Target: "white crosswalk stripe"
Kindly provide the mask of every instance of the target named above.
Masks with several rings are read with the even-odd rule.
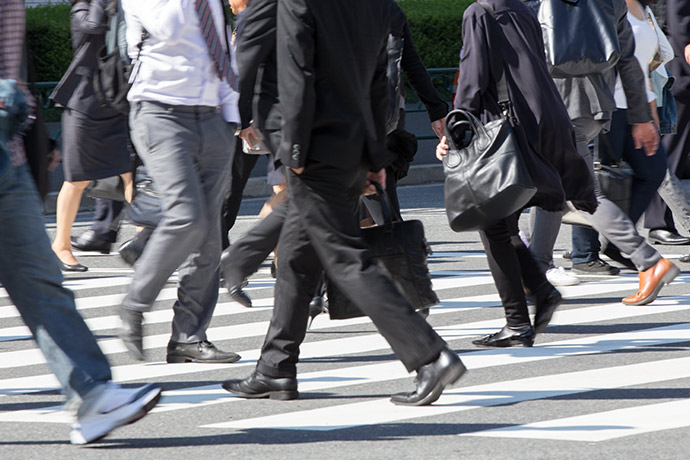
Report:
[[[534,347],[484,350],[464,348],[469,339],[498,330],[506,322],[488,270],[432,270],[435,289],[442,303],[432,309],[430,321],[452,348],[464,347],[458,352],[470,371],[500,375],[500,369],[534,369],[517,379],[507,373],[497,381],[466,385],[462,379],[456,388],[447,390],[438,402],[430,407],[416,408],[394,406],[382,395],[357,401],[319,401],[318,393],[349,387],[356,388],[400,383],[398,391],[410,388],[409,374],[390,354],[390,348],[366,317],[334,322],[325,315],[317,316],[301,349],[300,360],[310,367],[298,376],[300,392],[318,396],[298,406],[275,405],[275,412],[208,423],[200,419],[198,426],[211,432],[256,429],[330,431],[370,425],[379,425],[430,417],[445,417],[489,407],[537,402],[559,397],[690,379],[690,361],[685,344],[690,342],[690,288],[661,297],[644,308],[624,306],[618,299],[637,290],[638,278],[631,274],[600,279],[561,289],[566,302],[553,318],[549,331],[565,330],[566,338],[551,333],[538,338]],[[144,381],[179,382],[167,390],[155,413],[166,414],[220,404],[251,404],[224,391],[217,380],[220,371],[243,369],[246,376],[255,365],[270,317],[274,281],[262,272],[251,279],[247,291],[253,299],[254,308],[248,309],[229,301],[223,289],[208,336],[215,343],[223,341],[249,345],[244,349],[235,349],[243,358],[235,364],[166,364],[157,360],[139,364],[129,359],[115,332],[119,325],[116,308],[122,300],[132,275],[123,271],[104,276],[106,268],[89,276],[66,280],[65,285],[76,293],[78,309],[83,312],[104,353],[118,363],[112,367],[114,379],[122,383]],[[651,403],[603,408],[599,411],[540,419],[510,426],[459,433],[484,438],[521,438],[595,442],[690,426],[686,415],[690,407],[690,393],[683,397]],[[0,402],[19,396],[41,402],[40,395],[58,388],[56,379],[45,366],[45,359],[30,339],[30,332],[21,322],[5,291],[1,290],[0,303]],[[146,352],[163,357],[173,313],[168,306],[177,294],[172,284],[161,292],[155,309],[146,315]],[[0,411],[0,423],[69,423],[70,415],[54,404],[28,404]],[[434,254],[430,260],[486,257],[482,253],[445,251]],[[614,362],[606,357],[628,353],[647,354],[646,360]],[[678,354],[655,358],[653,350],[667,350],[677,346]],[[673,284],[678,286],[690,281],[690,273],[682,273]],[[571,367],[573,361],[582,367],[583,357],[591,357],[591,368]]]

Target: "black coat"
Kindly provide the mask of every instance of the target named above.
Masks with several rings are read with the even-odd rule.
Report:
[[[282,141],[278,155],[281,162],[291,168],[303,167],[309,159],[351,172],[364,165],[373,170],[378,170],[392,160],[385,147],[385,125],[388,102],[387,59],[387,41],[390,30],[390,0],[360,0],[336,1],[314,0],[280,0],[278,5],[277,48],[281,110],[283,116]]]
[[[518,0],[485,0],[494,10],[499,26],[499,43],[492,43],[489,32],[491,17],[481,5],[475,3],[468,7],[463,16],[463,48],[455,107],[470,111],[485,123],[501,116],[497,101],[496,74],[491,56],[494,51],[499,54],[506,72],[508,90],[515,120],[514,127],[520,147],[538,190],[530,205],[553,211],[561,210],[566,199],[572,201],[578,209],[593,211],[596,207],[592,175],[586,163],[577,152],[573,128],[568,113],[547,69],[540,26],[534,13]]]
[[[675,56],[673,60],[667,64],[667,68],[672,74],[676,76],[676,80],[672,90],[675,97],[680,98],[686,101],[690,101],[690,65],[685,61],[684,52],[685,45],[690,44],[690,0],[667,0],[666,25],[668,32],[668,37],[673,49]]]
[[[239,87],[240,95],[238,103],[242,127],[247,128],[253,118],[259,129],[276,130],[281,128],[282,119],[278,105],[277,68],[276,46],[277,0],[252,0],[246,10],[242,12],[237,27],[237,61],[239,77]]]

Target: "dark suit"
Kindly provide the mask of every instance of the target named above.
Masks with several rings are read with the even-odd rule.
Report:
[[[390,0],[280,0],[278,7],[278,67],[281,110],[284,118],[282,143],[278,155],[280,162],[292,168],[305,168],[301,175],[289,171],[287,175],[291,197],[279,244],[279,261],[273,315],[257,367],[258,371],[271,377],[294,377],[301,343],[306,333],[309,305],[322,269],[372,320],[407,369],[411,371],[435,359],[446,344],[412,307],[391,281],[371,261],[360,231],[356,213],[367,170],[379,170],[389,159],[384,144],[388,85],[386,78],[387,55],[386,44],[390,26]]]
[[[252,0],[247,8],[237,16],[236,27],[236,48],[240,95],[238,105],[241,121],[241,128],[250,127],[250,122],[254,119],[254,126],[263,131],[268,146],[273,152],[278,146],[281,117],[278,105],[278,96],[275,41],[277,0]],[[232,180],[230,190],[224,202],[222,214],[222,226],[223,249],[228,247],[227,233],[233,226],[240,207],[242,194],[250,175],[260,156],[244,153],[241,148],[242,143],[238,141],[232,166]],[[274,168],[271,155],[267,173],[268,185],[284,184],[283,172]]]
[[[676,78],[672,91],[676,101],[678,133],[671,135],[666,135],[662,137],[663,146],[667,153],[669,169],[674,173],[680,174],[684,171],[690,149],[690,65],[685,61],[684,52],[685,46],[690,43],[690,0],[667,0],[666,5],[666,24],[669,40],[673,48],[675,58],[667,64],[667,68]],[[672,213],[658,194],[650,204],[645,213],[645,228],[656,229],[664,228],[676,231]]]

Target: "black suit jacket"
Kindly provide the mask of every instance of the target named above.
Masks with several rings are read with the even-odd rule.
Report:
[[[278,155],[282,163],[293,168],[304,166],[307,159],[350,170],[364,163],[372,170],[378,170],[392,159],[385,148],[385,125],[388,91],[386,74],[387,62],[387,38],[390,30],[391,0],[280,0],[278,7],[277,45],[278,55],[279,90],[283,117],[283,138]]]
[[[675,96],[684,99],[685,101],[690,100],[690,65],[685,61],[684,52],[685,46],[690,43],[690,0],[668,0],[666,6],[666,24],[668,32],[668,37],[673,49],[675,56],[673,60],[667,65],[668,70],[676,76],[676,80],[672,89]]]
[[[105,45],[105,34],[107,30],[104,8],[105,0],[94,0],[89,3],[84,1],[77,2],[71,9],[71,20],[70,24],[74,56],[67,70],[51,95],[51,100],[63,106],[85,114],[96,119],[101,119],[115,116],[120,113],[111,108],[101,106],[94,92],[92,82],[93,73],[97,67],[97,54],[100,48]]]
[[[276,130],[281,128],[282,120],[278,105],[277,62],[276,52],[277,0],[252,0],[246,10],[242,12],[237,27],[237,59],[240,91],[239,108],[242,128],[248,127],[252,118],[259,129]]]

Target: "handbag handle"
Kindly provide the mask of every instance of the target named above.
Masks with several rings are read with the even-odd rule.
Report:
[[[382,212],[384,218],[384,222],[383,226],[392,226],[393,223],[398,221],[398,219],[393,217],[392,208],[388,194],[378,182],[373,182],[371,183],[375,186],[378,196],[380,197],[380,201]]]

